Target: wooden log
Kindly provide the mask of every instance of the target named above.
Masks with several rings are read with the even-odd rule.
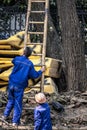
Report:
[[[52,79],[53,78],[48,77],[50,78],[45,78],[44,81],[44,89],[43,87],[44,91],[45,92],[50,94],[54,93],[58,93],[58,89],[56,85]],[[31,88],[30,87],[30,86],[25,89],[25,93],[28,93],[32,91],[40,91],[40,87],[41,81],[39,82]]]
[[[6,50],[11,50],[11,46],[9,45],[0,45],[0,50],[4,49],[4,50],[8,49]]]

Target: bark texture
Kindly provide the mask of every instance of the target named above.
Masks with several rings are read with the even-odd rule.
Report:
[[[60,20],[61,33],[62,41],[63,53],[63,57],[62,57],[65,69],[65,74],[67,82],[68,90],[78,90],[82,91],[86,90],[86,83],[87,85],[86,78],[86,67],[85,63],[84,48],[84,42],[83,44],[81,33],[80,26],[76,10],[75,1],[76,0],[57,0],[58,10],[58,12]]]
[[[48,18],[48,32],[47,36],[48,34],[47,39],[47,47],[46,52],[47,56],[53,58],[57,59],[61,59],[62,50],[60,42],[60,38],[56,30],[52,21],[51,15],[49,13]]]

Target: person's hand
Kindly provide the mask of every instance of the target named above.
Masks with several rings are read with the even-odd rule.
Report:
[[[47,69],[46,68],[44,65],[41,69],[42,73],[43,72]]]

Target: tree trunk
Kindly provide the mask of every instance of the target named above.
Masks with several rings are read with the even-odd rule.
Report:
[[[48,34],[47,39],[47,47],[46,52],[47,56],[53,58],[57,59],[61,59],[61,51],[62,51],[60,43],[60,39],[58,34],[53,24],[52,19],[50,13],[48,16],[48,32],[47,36]]]
[[[84,48],[84,42],[83,44],[81,33],[80,26],[76,10],[75,1],[76,0],[57,0],[58,12],[60,20],[61,33],[62,41],[63,53],[63,57],[62,57],[65,68],[65,74],[67,82],[68,90],[77,90],[82,91],[86,90],[86,67],[85,63]]]

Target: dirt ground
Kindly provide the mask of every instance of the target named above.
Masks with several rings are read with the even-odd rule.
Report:
[[[80,91],[72,92],[66,92],[58,94],[51,94],[51,95],[46,93],[47,100],[50,106],[51,112],[52,125],[56,127],[54,128],[60,128],[64,130],[66,128],[70,128],[68,129],[72,130],[72,128],[78,128],[78,130],[80,130],[82,128],[83,130],[87,130],[87,91],[83,93],[78,92]],[[35,106],[37,105],[33,97],[35,97],[34,96],[36,92],[32,91],[33,92],[24,95],[23,102],[23,110],[21,119],[21,123],[24,125],[34,126],[34,121],[33,114]],[[2,115],[7,102],[7,94],[5,93],[0,93],[0,115]],[[64,109],[64,111],[60,111],[54,107],[53,102],[57,103],[61,103],[63,105]],[[8,120],[9,123],[11,123],[12,115],[12,111],[11,114]]]

